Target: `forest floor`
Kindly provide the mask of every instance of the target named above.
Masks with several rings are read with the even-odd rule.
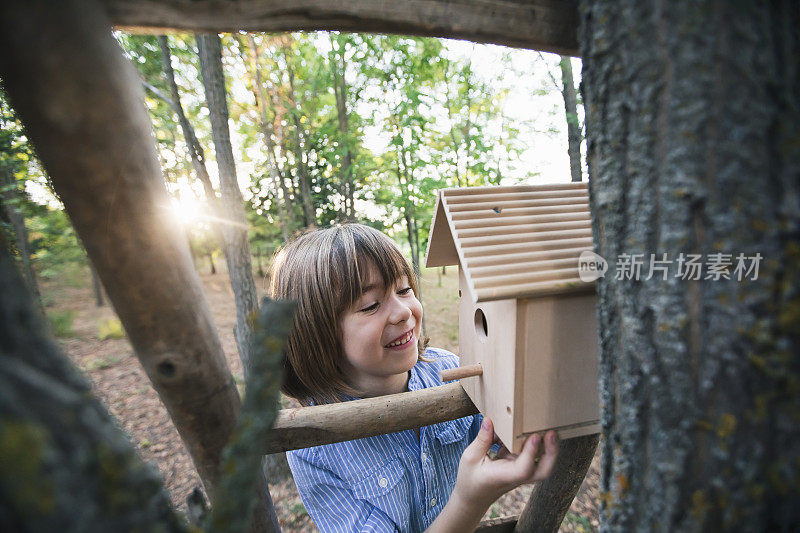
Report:
[[[103,330],[112,330],[117,317],[110,305],[96,306],[91,289],[88,269],[74,269],[56,279],[42,282],[42,296],[48,315],[62,318],[59,345],[90,380],[97,395],[118,420],[143,459],[157,468],[163,478],[174,505],[180,512],[185,512],[187,496],[200,482],[185,448],[126,338],[101,338]],[[443,277],[437,268],[424,271],[421,290],[424,306],[427,332],[432,345],[458,353],[458,326],[457,315],[458,277],[456,268],[449,268]],[[226,273],[212,275],[202,272],[201,277],[226,356],[237,383],[242,386],[242,370],[234,339],[235,309],[232,291]],[[597,504],[599,492],[598,451],[588,474],[559,531],[572,532],[596,531],[598,526]],[[316,530],[298,495],[292,479],[288,478],[269,486],[283,532],[312,532]],[[493,518],[520,514],[533,486],[523,486],[505,495],[490,508],[485,517]],[[265,280],[257,279],[259,294],[265,294]]]

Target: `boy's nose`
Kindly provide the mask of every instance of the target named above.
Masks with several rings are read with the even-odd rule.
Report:
[[[394,324],[398,324],[406,321],[412,316],[412,311],[409,305],[395,297],[394,296],[392,310],[390,316],[390,321]]]

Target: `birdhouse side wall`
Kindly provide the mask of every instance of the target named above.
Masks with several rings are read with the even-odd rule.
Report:
[[[520,438],[526,434],[553,428],[564,428],[560,433],[576,436],[596,432],[599,418],[598,371],[598,335],[596,315],[596,296],[592,294],[578,295],[564,295],[520,301],[521,330],[525,333],[519,336],[517,350],[524,350],[524,356],[517,359],[524,362],[518,370],[525,387]]]
[[[461,384],[476,406],[484,416],[491,418],[498,436],[509,449],[514,436],[515,426],[519,426],[522,413],[518,414],[515,403],[516,375],[517,301],[513,300],[473,303],[469,296],[463,271],[459,269],[460,274],[459,325],[459,346],[461,367],[479,362],[483,368],[483,375],[462,379]]]

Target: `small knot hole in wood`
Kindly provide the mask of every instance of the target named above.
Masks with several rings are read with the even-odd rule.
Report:
[[[498,214],[500,214],[502,210],[500,207],[494,207],[493,206],[492,211]]]
[[[488,335],[488,328],[487,321],[485,315],[482,310],[478,308],[475,313],[475,328],[476,334],[478,338],[481,342],[486,342]]]
[[[163,361],[157,365],[157,371],[162,377],[169,378],[173,377],[176,369],[174,364],[169,361]]]

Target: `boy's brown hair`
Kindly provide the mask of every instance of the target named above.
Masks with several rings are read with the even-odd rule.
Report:
[[[399,278],[406,276],[415,295],[419,294],[416,277],[406,259],[391,239],[375,229],[359,224],[344,224],[321,230],[313,230],[304,234],[289,244],[276,255],[272,268],[271,287],[271,298],[293,300],[296,304],[295,324],[290,333],[284,363],[286,373],[282,386],[283,393],[295,398],[303,405],[330,403],[342,401],[342,395],[359,396],[359,392],[347,384],[340,363],[343,359],[341,317],[361,296],[370,264],[374,266],[382,280],[384,288],[391,287]],[[418,349],[420,356],[424,351],[428,339],[420,339]]]

